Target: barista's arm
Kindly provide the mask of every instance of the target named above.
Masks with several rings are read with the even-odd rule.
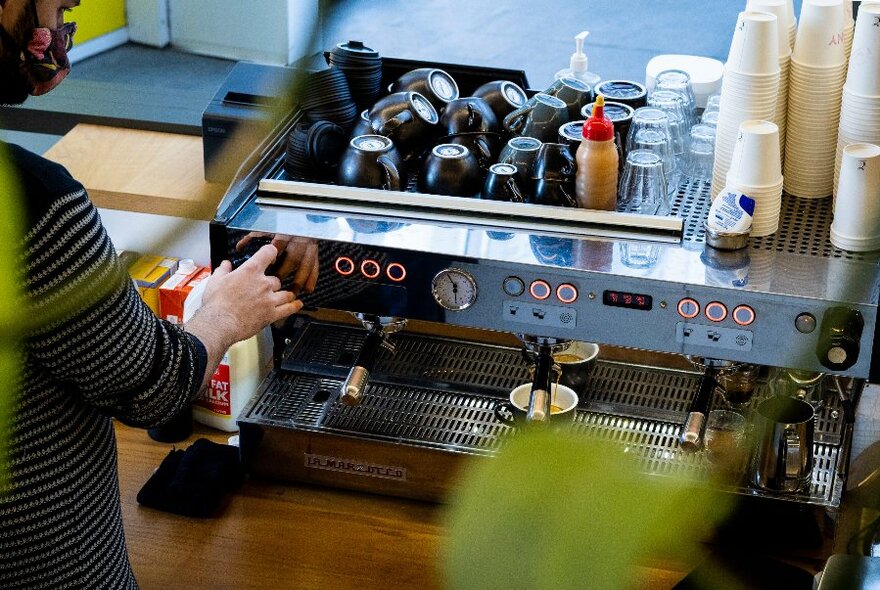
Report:
[[[40,367],[44,374],[98,410],[135,426],[152,427],[169,420],[192,400],[211,374],[228,346],[257,332],[261,327],[298,310],[302,303],[292,301],[291,293],[277,291],[278,280],[261,274],[277,253],[269,245],[234,272],[225,264],[215,273],[210,290],[206,288],[203,313],[186,327],[194,338],[182,327],[157,318],[139,297],[126,270],[122,268],[95,209],[82,189],[60,200],[39,218],[36,228],[25,240],[28,283],[26,317],[34,318],[29,333],[28,362]],[[207,364],[200,354],[199,340],[207,351]]]
[[[289,291],[280,291],[281,283],[277,277],[265,275],[266,268],[275,261],[277,254],[275,247],[268,245],[258,250],[249,260],[233,271],[229,262],[225,260],[214,272],[205,288],[202,305],[185,327],[186,331],[195,336],[204,344],[207,354],[207,367],[202,385],[206,386],[223,355],[232,344],[251,337],[268,324],[285,318],[301,309],[302,302],[294,299],[294,295]]]

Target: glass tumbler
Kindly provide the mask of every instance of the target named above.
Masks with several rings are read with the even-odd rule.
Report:
[[[683,168],[683,174],[693,180],[711,181],[714,161],[715,128],[709,125],[697,124],[692,127],[688,149]]]
[[[678,93],[682,96],[684,109],[684,113],[687,117],[691,125],[696,124],[696,99],[691,82],[690,75],[683,70],[675,69],[661,71],[656,77],[654,90],[670,90]]]
[[[643,129],[635,134],[629,150],[647,150],[657,154],[663,162],[664,173],[667,181],[667,195],[673,196],[677,190],[681,174],[678,163],[672,152],[671,143],[668,135],[660,131],[649,129]]]
[[[685,154],[686,140],[690,127],[690,122],[686,115],[681,95],[676,92],[667,90],[656,90],[648,99],[649,105],[663,110],[669,118],[670,136],[674,155],[679,159]]]
[[[716,112],[720,110],[720,102],[721,97],[719,93],[708,96],[706,106],[703,111],[703,115],[710,112]]]
[[[618,190],[618,209],[622,211],[635,212],[650,215],[656,214],[661,205],[665,204],[667,195],[667,186],[662,158],[652,151],[637,149],[628,153]]]
[[[718,109],[713,111],[705,111],[701,117],[700,123],[706,125],[717,127],[719,117],[719,113]]]
[[[643,130],[652,130],[665,134],[668,138],[670,134],[668,115],[662,110],[654,107],[643,107],[634,111],[633,117],[626,140],[626,148],[627,152],[637,148],[633,145],[636,135]]]

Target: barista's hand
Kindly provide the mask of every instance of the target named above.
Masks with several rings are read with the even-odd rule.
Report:
[[[319,273],[318,246],[316,241],[312,239],[281,234],[271,234],[260,232],[251,232],[243,237],[236,245],[236,250],[241,251],[254,239],[271,237],[273,246],[277,249],[279,253],[276,266],[271,272],[283,281],[291,277],[291,291],[298,297],[303,294],[308,294],[314,291]]]
[[[277,252],[274,246],[266,245],[261,248],[247,261],[233,271],[229,262],[225,261],[214,271],[205,288],[201,307],[187,324],[186,329],[200,339],[209,350],[209,358],[219,352],[220,357],[233,343],[249,338],[266,326],[299,311],[303,302],[296,300],[292,292],[280,290],[281,284],[277,277],[265,275],[266,268],[276,260]]]

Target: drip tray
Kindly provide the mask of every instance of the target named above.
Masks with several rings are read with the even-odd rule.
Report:
[[[286,351],[282,368],[269,375],[240,416],[242,456],[251,471],[260,475],[439,501],[452,491],[455,475],[465,457],[495,454],[513,430],[495,417],[494,410],[512,388],[528,380],[528,369],[518,349],[403,333],[395,335],[396,355],[383,351],[360,405],[347,407],[338,401],[338,392],[365,331],[354,327],[307,321]],[[620,444],[623,451],[638,458],[645,473],[707,480],[711,466],[704,453],[687,454],[678,447],[679,430],[699,378],[698,373],[611,362],[599,362],[591,373],[571,428],[579,434]],[[744,486],[729,485],[728,491],[754,496],[764,496],[834,508],[839,506],[844,482],[838,471],[842,438],[842,413],[834,402],[821,411],[816,421],[815,466],[810,490],[797,494],[774,494]],[[770,393],[762,383],[751,402],[752,407]]]

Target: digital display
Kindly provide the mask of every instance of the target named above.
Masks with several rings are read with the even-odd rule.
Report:
[[[635,309],[648,311],[652,309],[652,297],[649,295],[632,293],[617,291],[605,290],[603,293],[603,303],[608,306],[621,307],[631,309]]]

